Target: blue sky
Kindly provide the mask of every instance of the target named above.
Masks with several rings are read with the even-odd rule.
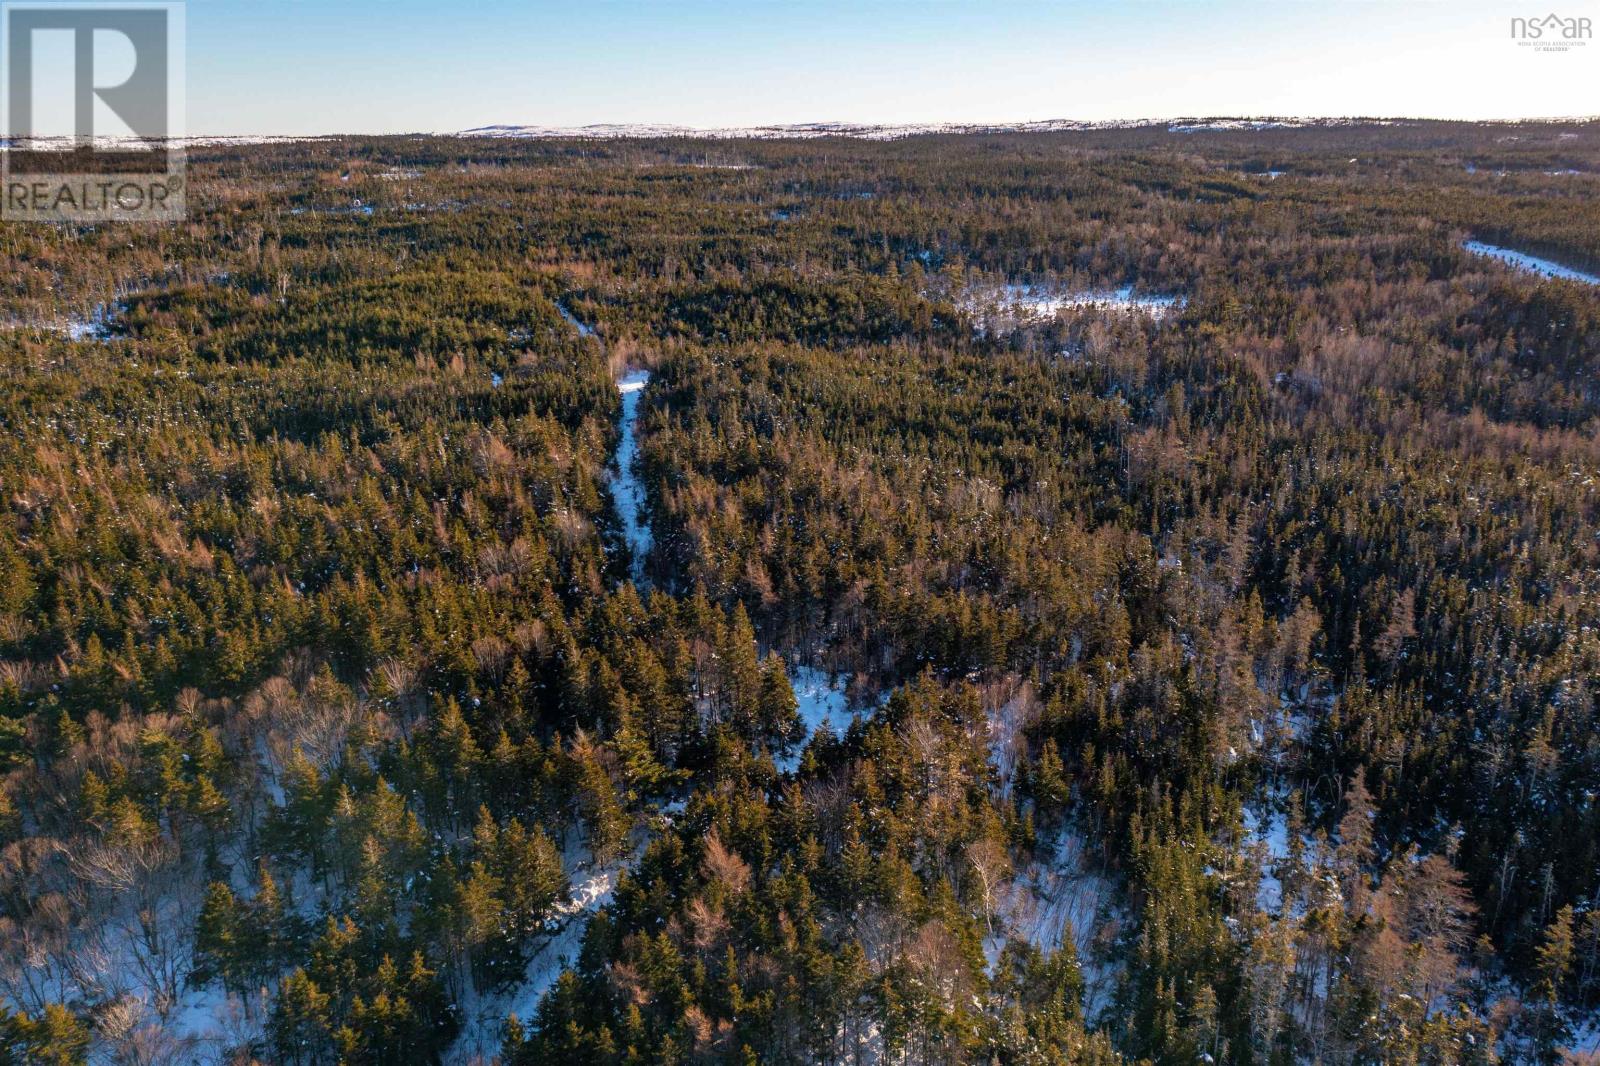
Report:
[[[815,121],[895,122],[1158,118],[1192,115],[1362,115],[1491,118],[1600,114],[1600,40],[1565,54],[1534,53],[1509,39],[1510,17],[1557,12],[1600,20],[1600,0],[1420,0],[1032,2],[692,0],[549,2],[374,0],[190,0],[187,6],[189,131],[194,134],[449,131],[498,122],[565,126],[607,122],[718,126]]]

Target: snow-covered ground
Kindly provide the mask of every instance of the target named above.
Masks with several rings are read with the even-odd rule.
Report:
[[[1262,809],[1249,804],[1244,808],[1243,817],[1246,847],[1253,847],[1260,843],[1265,849],[1265,863],[1257,889],[1256,900],[1257,908],[1264,913],[1277,914],[1281,910],[1283,901],[1282,881],[1277,872],[1277,864],[1289,856],[1287,817],[1274,803]]]
[[[804,747],[819,729],[826,729],[834,735],[842,735],[855,720],[871,716],[877,710],[876,706],[851,709],[845,689],[845,677],[815,667],[799,666],[789,669],[789,677],[797,702],[797,710],[805,729],[805,739],[796,744],[787,755],[775,756],[774,763],[781,772],[792,773],[797,770]]]
[[[352,215],[370,217],[375,213],[376,208],[371,204],[365,203],[357,197],[350,205],[330,207],[315,207],[299,206],[291,207],[288,213],[293,216],[308,215]]]
[[[74,341],[93,340],[105,340],[111,336],[113,310],[104,304],[99,304],[89,316],[81,318],[72,318],[67,321],[65,331],[68,337]]]
[[[644,562],[652,546],[653,538],[647,515],[645,491],[635,469],[638,451],[637,420],[639,405],[650,376],[647,371],[637,370],[625,375],[617,384],[622,400],[621,438],[616,455],[616,467],[612,487],[622,521],[624,535],[631,554],[631,576],[636,585],[642,585],[644,580]]]
[[[1570,268],[1554,262],[1524,253],[1474,240],[1468,240],[1462,245],[1468,252],[1492,258],[1518,269],[1548,278],[1571,280],[1594,285],[1600,285],[1600,276]]]
[[[1026,755],[1026,733],[1038,718],[1038,703],[1032,684],[1024,683],[1005,687],[985,698],[987,738],[990,762],[997,776],[999,797],[1010,801],[1017,767]]]
[[[187,990],[166,1020],[166,1031],[185,1047],[191,1057],[183,1061],[197,1064],[222,1063],[228,1048],[252,1038],[259,1032],[260,1011],[253,1017],[243,1001],[224,992],[219,985],[214,984]]]
[[[798,712],[805,725],[808,736],[813,735],[818,728],[827,728],[838,736],[858,718],[871,716],[873,708],[850,710],[842,676],[813,667],[799,666],[790,671],[790,679],[798,704]]]
[[[1587,1063],[1593,1060],[1586,1056],[1596,1056],[1596,1061],[1600,1061],[1600,1012],[1595,1012],[1574,1021],[1570,1038],[1563,1044],[1563,1050],[1572,1056],[1575,1064]]]
[[[551,935],[540,945],[528,963],[524,980],[510,991],[499,995],[467,996],[462,1003],[464,1022],[461,1033],[446,1058],[447,1063],[470,1063],[487,1061],[497,1054],[503,1042],[506,1021],[512,1014],[525,1023],[533,1020],[543,999],[554,986],[563,971],[575,964],[591,917],[611,902],[620,875],[643,850],[642,844],[630,857],[602,866],[580,864],[571,874],[572,887],[567,899],[556,905],[545,924]]]
[[[1111,290],[1089,290],[1065,291],[1039,286],[1008,284],[997,289],[971,290],[956,302],[978,321],[980,332],[1002,333],[1053,317],[1065,310],[1091,310],[1120,314],[1142,314],[1159,319],[1183,307],[1183,298],[1176,295],[1136,292],[1132,284]]]
[[[1039,857],[1019,867],[998,910],[1005,935],[1026,941],[1047,954],[1057,951],[1070,936],[1085,980],[1085,1014],[1093,1020],[1109,1003],[1116,984],[1117,968],[1104,958],[1105,951],[1117,937],[1124,922],[1115,885],[1093,868],[1083,835],[1066,825],[1049,834],[1041,834]],[[985,941],[985,950],[992,968],[1005,941],[998,933]]]
[[[45,322],[29,322],[18,320],[8,320],[0,324],[0,328],[10,331],[24,331],[35,330],[62,335],[73,341],[104,341],[112,338],[114,317],[119,308],[102,303],[87,315],[76,315]]]
[[[199,986],[189,980],[193,950],[193,931],[199,907],[199,883],[174,865],[170,868],[176,887],[156,898],[141,901],[139,892],[124,892],[111,899],[102,899],[76,929],[66,951],[41,953],[29,963],[31,973],[20,983],[7,973],[7,993],[0,996],[0,1006],[37,1012],[46,1000],[92,1009],[97,1019],[98,1040],[92,1062],[155,1061],[210,1066],[222,1063],[227,1048],[258,1035],[260,1016],[249,1017],[242,1002],[224,993],[219,985]],[[160,1057],[145,1059],[124,1058],[135,1044],[162,1052]],[[24,996],[13,997],[19,986],[28,989]]]

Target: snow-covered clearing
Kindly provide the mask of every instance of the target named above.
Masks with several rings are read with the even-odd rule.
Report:
[[[855,720],[871,716],[877,707],[859,707],[851,709],[845,687],[844,675],[831,673],[815,667],[799,666],[790,671],[790,679],[798,704],[798,712],[809,736],[824,727],[837,736],[842,734]]]
[[[185,1060],[197,1064],[222,1063],[228,1050],[257,1037],[260,1027],[259,1019],[266,1013],[263,1005],[251,1012],[243,1001],[222,991],[219,985],[189,989],[166,1019],[166,1031],[176,1041],[180,1042],[191,1057]]]
[[[70,339],[76,341],[104,341],[112,335],[113,310],[104,304],[99,304],[89,316],[68,319],[63,330]]]
[[[974,316],[982,333],[1006,333],[1054,317],[1064,311],[1084,310],[1115,314],[1140,314],[1160,319],[1182,308],[1184,300],[1180,296],[1136,292],[1134,286],[1128,285],[1112,290],[1082,290],[1066,291],[1039,286],[1008,284],[996,289],[969,291],[958,300],[958,305]]]
[[[1570,268],[1554,262],[1524,253],[1474,240],[1467,240],[1462,246],[1470,253],[1495,259],[1514,268],[1546,278],[1571,280],[1593,285],[1600,285],[1600,276]]]

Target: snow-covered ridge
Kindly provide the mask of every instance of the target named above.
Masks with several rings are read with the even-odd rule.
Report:
[[[1108,128],[1130,128],[1147,124],[1140,122],[1094,123],[1070,120],[1049,120],[1025,123],[1003,124],[929,123],[886,125],[824,122],[733,127],[698,127],[664,124],[598,124],[576,127],[502,124],[479,127],[463,131],[462,136],[516,138],[592,138],[597,139],[664,138],[717,139],[769,139],[841,137],[872,140],[888,140],[917,135],[995,132],[1043,132]]]
[[[1403,119],[1269,117],[1265,118],[1194,118],[1091,121],[1068,119],[986,123],[933,122],[929,123],[880,124],[837,122],[819,122],[731,127],[699,127],[665,124],[600,124],[572,127],[513,124],[494,124],[461,131],[463,136],[513,138],[582,138],[805,139],[841,137],[871,140],[891,140],[920,135],[955,134],[1062,132],[1166,127],[1167,132],[1182,133],[1218,130],[1254,130],[1367,125],[1396,125]]]
[[[311,134],[207,134],[167,138],[165,143],[181,147],[212,147],[328,141],[367,136],[432,137],[627,139],[631,138],[740,139],[810,139],[828,137],[886,140],[922,135],[1002,133],[1031,133],[1147,129],[1177,134],[1368,126],[1375,127],[1417,124],[1426,120],[1403,118],[1352,117],[1234,116],[1212,117],[1182,116],[1111,120],[1058,119],[1006,122],[865,123],[832,121],[721,127],[705,127],[659,123],[603,123],[577,126],[507,123],[486,125],[458,131],[416,131],[386,134],[357,131]],[[73,138],[45,137],[28,140],[0,138],[0,151],[21,148],[36,150],[63,150],[77,146]],[[1523,119],[1464,124],[1495,126],[1563,123],[1579,125],[1600,120],[1600,116],[1530,116]],[[95,138],[98,148],[149,147],[152,142],[138,138]]]
[[[100,150],[149,150],[159,146],[192,147],[295,143],[321,140],[336,139],[336,135],[270,135],[238,134],[234,135],[201,135],[165,138],[145,138],[125,136],[96,136],[90,139],[94,148]],[[0,139],[0,150],[53,151],[71,151],[82,146],[81,138],[62,136],[39,136],[35,137]]]

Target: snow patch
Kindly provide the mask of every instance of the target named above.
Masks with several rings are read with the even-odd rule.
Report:
[[[1020,866],[999,909],[1006,935],[1027,942],[1046,954],[1056,952],[1070,936],[1085,981],[1085,1015],[1092,1020],[1109,1005],[1116,983],[1118,968],[1107,959],[1107,952],[1124,923],[1114,883],[1091,866],[1084,836],[1065,825],[1049,835],[1041,835],[1037,857]]]
[[[970,291],[956,302],[978,320],[980,333],[1003,333],[1051,318],[1065,310],[1086,310],[1118,314],[1142,314],[1159,320],[1181,308],[1185,301],[1180,295],[1137,293],[1131,284],[1110,290],[1061,291],[1039,286],[1008,284],[997,289]]]
[[[1495,259],[1514,268],[1546,278],[1578,281],[1586,284],[1600,285],[1600,276],[1570,268],[1542,258],[1475,240],[1467,240],[1462,247],[1470,253]]]
[[[105,304],[99,304],[88,317],[68,319],[64,329],[66,334],[72,341],[103,341],[109,339],[112,335],[113,311]]]
[[[593,327],[586,324],[580,320],[563,304],[558,302],[556,305],[558,312],[564,320],[575,327],[580,337],[590,337],[596,335]]]
[[[856,720],[872,717],[878,706],[851,709],[846,689],[845,675],[831,673],[815,667],[799,666],[789,670],[789,677],[797,702],[797,712],[804,727],[807,739],[794,746],[789,754],[774,757],[774,763],[781,772],[793,773],[797,770],[805,744],[820,730],[826,730],[830,735],[841,736]]]
[[[101,302],[87,315],[74,315],[47,321],[8,319],[0,321],[0,328],[9,331],[25,331],[34,330],[58,334],[76,342],[102,342],[114,339],[113,327],[116,313],[122,309],[120,305],[113,306]]]
[[[1278,914],[1283,903],[1282,881],[1277,872],[1277,864],[1289,856],[1287,816],[1274,806],[1262,811],[1247,805],[1242,812],[1246,847],[1253,847],[1258,844],[1264,846],[1266,858],[1256,896],[1256,908],[1266,914]]]
[[[545,924],[550,936],[540,944],[528,964],[523,981],[512,991],[499,995],[473,996],[469,990],[461,1005],[466,1020],[462,1031],[446,1058],[446,1063],[473,1063],[486,1061],[500,1049],[505,1033],[505,1022],[512,1014],[525,1023],[535,1019],[540,1004],[559,979],[577,960],[589,922],[596,912],[611,903],[620,874],[643,850],[642,844],[629,858],[603,866],[574,869],[571,889],[566,899],[554,906]]]

